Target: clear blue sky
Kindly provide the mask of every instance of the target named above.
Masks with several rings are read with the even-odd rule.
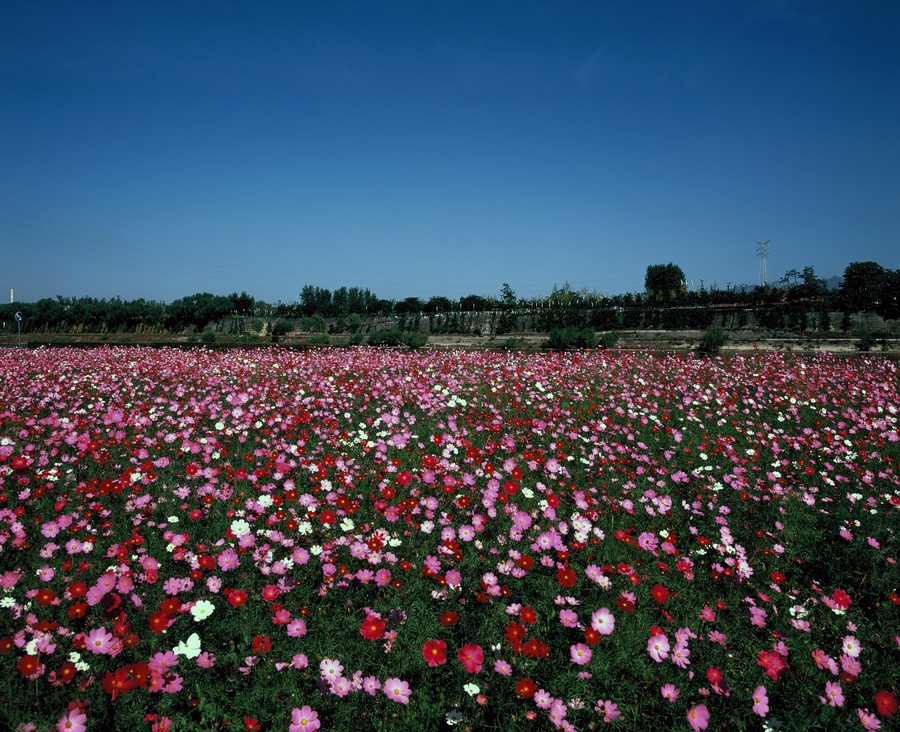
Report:
[[[14,286],[19,302],[60,295],[170,300],[197,292],[247,291],[258,299],[296,301],[302,285],[368,287],[380,297],[498,295],[505,281],[521,296],[548,295],[555,284],[614,293],[642,290],[646,265],[675,262],[695,287],[757,282],[756,241],[770,239],[769,280],[811,265],[821,277],[840,275],[849,262],[871,260],[900,269],[900,4],[893,0],[592,2],[38,2],[7,0],[0,10],[0,302]]]

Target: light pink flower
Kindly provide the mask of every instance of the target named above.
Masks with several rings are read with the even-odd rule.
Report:
[[[845,654],[853,658],[858,658],[862,650],[862,648],[858,640],[853,636],[845,636],[842,640],[842,649]]]
[[[85,732],[87,717],[81,710],[75,709],[61,716],[56,725],[57,732]]]
[[[88,635],[86,641],[86,646],[93,654],[107,654],[111,650],[114,640],[114,636],[106,631],[103,627],[91,631]]]
[[[307,704],[301,708],[294,708],[292,711],[291,723],[289,727],[290,732],[315,732],[321,725],[318,719],[318,713],[310,708]]]
[[[651,657],[656,663],[661,663],[668,655],[670,648],[669,641],[665,635],[655,635],[648,640],[647,649]]]
[[[768,701],[765,687],[760,685],[753,691],[753,712],[762,717],[765,717],[769,710]]]
[[[670,702],[673,703],[677,700],[680,694],[680,690],[672,684],[666,684],[661,687],[660,691],[662,696]]]
[[[881,728],[881,723],[874,714],[870,713],[868,709],[863,709],[859,708],[857,711],[861,723],[866,730],[876,730]]]
[[[602,635],[608,635],[613,632],[615,625],[615,619],[613,615],[607,608],[603,607],[594,612],[591,617],[591,627],[596,631]]]
[[[571,661],[577,665],[586,665],[591,660],[592,652],[588,646],[582,643],[578,643],[570,647]]]
[[[840,683],[828,681],[825,688],[826,700],[831,707],[839,707],[843,706],[844,698]]]
[[[408,683],[397,678],[388,678],[384,684],[384,692],[387,697],[392,700],[404,704],[408,704],[411,693]]]

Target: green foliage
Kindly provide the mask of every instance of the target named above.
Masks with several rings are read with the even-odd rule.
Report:
[[[700,351],[710,353],[716,352],[728,342],[728,336],[724,329],[718,325],[711,325],[706,331],[703,336],[700,343]]]
[[[361,324],[361,316],[357,313],[350,313],[347,317],[345,321],[346,329],[351,333],[355,334],[360,330]]]
[[[885,283],[886,271],[882,266],[874,262],[853,262],[846,267],[839,293],[840,302],[844,310],[851,313],[862,312],[877,313],[880,300],[880,296]]]
[[[610,331],[603,334],[600,340],[601,346],[605,349],[615,348],[619,340],[619,333],[616,331]]]
[[[351,346],[357,346],[361,345],[365,338],[364,334],[361,332],[355,332],[350,335],[348,339],[348,344]]]
[[[407,333],[394,329],[385,329],[370,332],[368,338],[369,345],[374,346],[394,347],[405,345],[413,349],[419,349],[427,343],[428,336],[425,332],[415,331]]]
[[[308,342],[310,345],[314,345],[325,346],[330,345],[330,336],[326,333],[314,333],[309,337]]]
[[[210,330],[205,330],[200,337],[200,341],[203,343],[216,343],[216,335],[214,331]]]
[[[594,348],[597,344],[597,336],[595,331],[591,328],[585,328],[581,329],[572,326],[564,328],[555,328],[550,331],[549,338],[543,346],[552,350],[563,350],[583,348]]]
[[[272,336],[282,336],[291,333],[294,329],[294,324],[288,320],[281,319],[277,321],[273,327],[272,332]]]
[[[260,318],[251,318],[247,323],[247,327],[251,330],[256,333],[260,333],[263,329],[264,321]]]
[[[650,300],[656,302],[669,302],[677,299],[687,293],[686,279],[681,267],[672,263],[667,264],[651,265],[647,267],[645,278],[645,290]]]

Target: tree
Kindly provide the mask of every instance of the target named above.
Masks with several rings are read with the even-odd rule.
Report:
[[[500,303],[503,308],[512,308],[516,306],[517,302],[516,294],[512,289],[508,283],[503,283],[501,291]]]
[[[882,266],[874,262],[855,262],[848,265],[845,270],[839,293],[840,302],[843,310],[849,313],[865,312],[874,313],[878,311],[881,295],[886,279],[886,272]]]
[[[645,279],[645,290],[651,302],[670,302],[675,300],[687,293],[686,278],[681,268],[673,263],[653,265],[647,267]]]
[[[254,298],[246,293],[244,290],[239,294],[233,293],[228,296],[233,303],[234,309],[239,315],[247,315],[252,314],[254,305]]]

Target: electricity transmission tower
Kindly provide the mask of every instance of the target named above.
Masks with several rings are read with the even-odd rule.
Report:
[[[766,258],[769,253],[769,244],[770,240],[757,242],[757,255],[760,259],[759,281],[759,285],[763,287],[767,285]]]

